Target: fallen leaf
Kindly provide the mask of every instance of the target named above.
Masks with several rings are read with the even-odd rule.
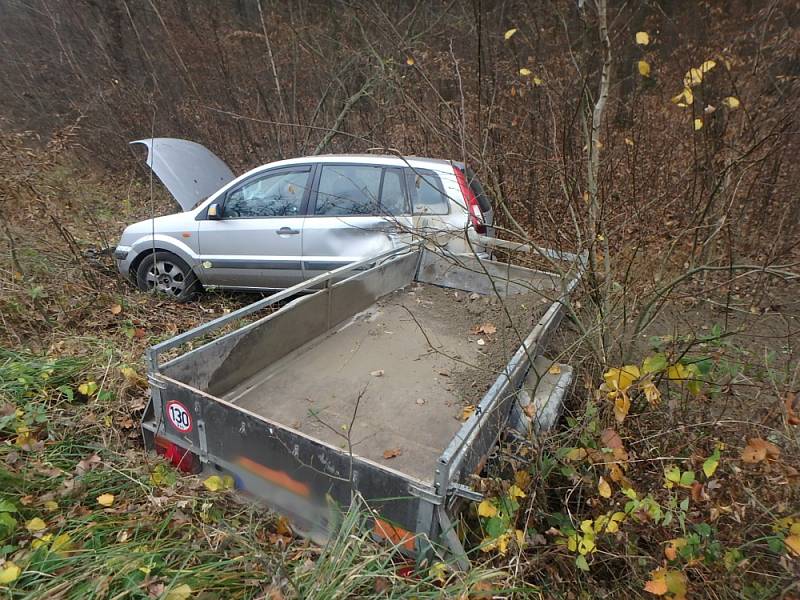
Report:
[[[789,551],[796,556],[800,556],[800,535],[794,534],[788,536],[784,539],[784,543]]]
[[[787,421],[789,425],[800,425],[800,398],[793,392],[786,392],[784,403],[787,415]]]
[[[6,585],[16,580],[21,573],[21,569],[13,562],[5,562],[0,569],[0,585]]]
[[[509,40],[517,31],[516,27],[511,29],[507,30],[504,34],[504,38],[505,40]]]
[[[472,332],[475,334],[485,334],[490,335],[496,333],[497,329],[496,326],[490,323],[485,323],[475,327]]]
[[[383,452],[383,457],[388,460],[401,455],[403,451],[399,448],[394,448],[392,449],[388,449]]]
[[[693,127],[695,131],[702,129],[703,125],[703,120],[700,118],[695,118],[693,122]]]
[[[204,487],[210,491],[214,492],[222,490],[232,489],[234,485],[233,479],[229,474],[222,477],[218,475],[213,475],[204,480],[203,483]]]
[[[601,433],[600,438],[604,448],[615,449],[623,449],[624,447],[623,442],[619,434],[612,428],[606,428]]]
[[[113,305],[112,305],[110,310],[113,315],[117,315],[121,313],[122,311],[122,306],[119,304],[115,304]]]
[[[490,518],[494,517],[497,513],[497,508],[489,499],[485,499],[481,501],[478,507],[478,515],[482,517]]]
[[[531,474],[527,471],[515,471],[514,476],[515,484],[521,489],[527,489],[531,482]]]
[[[706,73],[710,71],[715,67],[717,63],[713,60],[706,60],[701,64],[700,69],[701,73]]]
[[[383,369],[378,369],[380,370],[377,370],[370,372],[370,375],[374,377],[381,377],[383,376],[385,372]]]
[[[665,577],[665,569],[658,569],[651,573],[651,579],[645,583],[644,590],[652,594],[661,596],[667,594],[667,583]]]
[[[409,56],[406,60],[406,64],[409,66],[413,66],[415,63],[415,61],[413,57]]]
[[[191,587],[187,584],[181,584],[167,592],[166,597],[165,595],[164,600],[187,600],[192,593]]]
[[[610,484],[601,476],[599,480],[598,487],[598,491],[601,497],[606,498],[611,498],[612,492]]]
[[[712,455],[707,458],[704,462],[702,467],[704,473],[707,478],[711,478],[714,474],[718,467],[721,457],[719,448],[716,448]]]
[[[113,494],[108,493],[100,495],[96,499],[97,503],[104,507],[110,507],[114,504],[115,497]]]
[[[32,533],[40,532],[46,528],[46,523],[40,518],[36,517],[27,522],[26,527],[27,530]]]
[[[643,60],[639,60],[637,64],[639,74],[644,77],[649,77],[651,71],[649,63]]]
[[[649,33],[642,31],[638,31],[635,36],[635,40],[637,45],[648,45],[650,40],[649,39]]]
[[[777,460],[781,450],[775,445],[761,438],[750,438],[747,445],[743,450],[741,456],[742,461],[746,463],[753,464],[760,462],[768,458],[772,460]]]
[[[703,74],[701,70],[696,68],[692,68],[684,75],[684,83],[685,87],[693,87],[701,83],[703,78]]]
[[[553,374],[560,374],[561,372],[561,367],[558,363],[554,363],[548,368],[548,373]]]
[[[519,69],[519,74],[523,76],[529,76],[533,73],[528,69],[523,67],[524,68]]]
[[[462,421],[466,421],[468,419],[474,414],[475,410],[475,405],[466,405],[462,410],[460,417]]]
[[[527,497],[522,489],[515,484],[509,487],[508,493],[510,497],[514,499]]]
[[[98,454],[93,454],[81,460],[77,465],[74,472],[78,475],[80,475],[95,469],[100,465],[102,461]]]

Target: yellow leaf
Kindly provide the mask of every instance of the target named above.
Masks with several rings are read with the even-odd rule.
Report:
[[[409,66],[413,66],[415,63],[415,61],[413,57],[409,56],[406,60],[406,64]]]
[[[635,36],[635,40],[637,45],[648,45],[650,40],[648,33],[643,31],[638,31]]]
[[[619,524],[625,520],[626,516],[624,512],[619,511],[612,514],[609,521],[607,526],[606,531],[610,533],[616,533],[619,529]]]
[[[795,521],[791,524],[790,529],[790,534],[800,536],[800,521]]]
[[[435,579],[442,583],[445,581],[446,567],[445,563],[441,562],[436,562],[430,567],[429,572],[430,576]]]
[[[701,73],[706,73],[713,69],[716,65],[716,62],[713,60],[708,60],[703,62],[700,68]]]
[[[673,380],[684,380],[688,377],[689,373],[685,366],[680,363],[678,363],[668,368],[667,375],[668,379]]]
[[[213,475],[204,480],[203,484],[206,489],[212,492],[215,492],[223,489],[223,482],[221,477],[217,475]]]
[[[626,391],[632,385],[633,381],[640,377],[640,368],[636,365],[626,365],[619,369],[615,368],[609,369],[604,375],[604,379],[611,389]]]
[[[593,533],[589,534],[587,532],[582,538],[578,544],[578,550],[579,554],[584,555],[594,552],[596,548],[595,541]]]
[[[478,515],[482,517],[493,518],[497,513],[497,507],[489,500],[485,499],[481,501],[478,507]]]
[[[687,587],[685,575],[681,571],[669,570],[664,574],[668,592],[673,595],[673,600],[684,599],[688,588]]]
[[[182,584],[172,589],[165,595],[164,600],[187,600],[192,593],[191,587],[187,584]]]
[[[641,386],[646,398],[650,404],[655,406],[660,402],[661,396],[660,392],[657,387],[649,377],[642,382]]]
[[[41,547],[46,546],[53,538],[52,534],[46,534],[39,538],[32,541],[31,546],[33,549],[37,549]]]
[[[518,498],[526,497],[526,495],[522,489],[521,489],[515,484],[510,487],[508,492],[510,497],[515,499]]]
[[[65,551],[70,549],[71,538],[68,534],[64,533],[57,536],[53,541],[50,548],[54,552]]]
[[[21,573],[21,569],[13,562],[6,562],[0,569],[0,585],[6,585],[14,581],[18,578]]]
[[[637,64],[638,66],[638,70],[641,76],[645,77],[649,77],[651,71],[650,66],[647,62],[643,60],[639,60]]]
[[[557,363],[553,363],[548,370],[548,373],[553,374],[560,374],[561,372],[561,366]]]
[[[58,510],[59,506],[57,502],[53,500],[49,500],[44,503],[44,508],[49,511],[53,511]]]
[[[85,396],[91,396],[97,391],[98,387],[95,381],[89,381],[79,385],[78,389],[79,393]]]
[[[795,555],[800,557],[800,535],[795,535],[788,536],[784,539],[784,543],[789,551]]]
[[[612,490],[610,484],[601,476],[599,480],[598,489],[600,496],[606,498],[610,498],[612,494]]]
[[[614,401],[614,414],[617,422],[622,423],[629,412],[631,403],[629,397],[623,391]]]
[[[578,538],[577,534],[573,534],[568,537],[567,542],[567,546],[569,551],[573,552],[577,551],[578,542]]]
[[[517,544],[519,547],[523,547],[525,542],[525,535],[523,531],[519,529],[515,529],[515,536]]]
[[[517,486],[522,489],[526,489],[530,484],[531,480],[531,476],[529,472],[525,471],[516,471],[514,475],[515,482]]]
[[[701,70],[696,68],[692,68],[684,75],[684,86],[688,88],[693,87],[697,85],[702,82],[703,74]]]
[[[694,130],[697,131],[703,128],[703,120],[700,118],[695,118],[693,124]]]
[[[740,107],[740,101],[736,97],[730,96],[723,99],[722,103],[730,109],[734,110]]]
[[[535,75],[532,79],[532,81],[534,84],[534,85],[538,86],[542,85],[543,81],[543,80],[536,76]]]
[[[467,420],[474,414],[475,410],[475,405],[466,405],[462,410],[460,418],[463,422]]]
[[[501,554],[505,554],[508,550],[508,543],[511,539],[511,536],[507,533],[505,533],[498,538],[497,539],[497,551]]]
[[[581,522],[580,529],[583,533],[588,534],[594,534],[594,523],[592,519],[586,519]]]
[[[624,140],[625,144],[629,146],[634,146],[634,141],[631,139],[626,137]]]
[[[685,107],[689,105],[693,104],[693,93],[690,88],[686,87],[681,93],[675,96],[671,100],[672,102],[677,104],[682,107]]]
[[[120,304],[113,304],[110,310],[112,314],[117,315],[121,313],[122,312],[122,308]]]
[[[40,518],[37,517],[32,519],[26,524],[26,528],[29,532],[34,533],[44,530],[46,526],[45,522]]]
[[[509,40],[517,31],[516,27],[511,29],[507,30],[504,34],[504,38],[505,40]]]
[[[109,507],[113,505],[115,498],[114,494],[107,493],[101,495],[96,498],[97,503],[104,507]]]
[[[584,459],[587,455],[586,449],[582,448],[573,448],[566,454],[565,458],[569,461],[579,461]]]
[[[524,67],[519,70],[519,74],[523,76],[529,76],[533,73],[527,68],[524,68]]]

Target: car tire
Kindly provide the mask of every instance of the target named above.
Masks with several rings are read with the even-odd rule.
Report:
[[[186,302],[190,300],[200,291],[201,285],[195,274],[186,262],[174,254],[165,251],[147,252],[136,270],[136,280],[138,288],[143,291],[155,291],[171,297],[179,302]]]

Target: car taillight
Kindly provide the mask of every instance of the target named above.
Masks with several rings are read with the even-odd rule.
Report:
[[[197,473],[200,469],[200,464],[197,456],[193,453],[164,438],[156,436],[154,441],[156,452],[172,463],[176,468],[185,473]]]
[[[470,187],[462,170],[457,167],[453,167],[454,173],[458,182],[462,195],[465,200],[471,223],[476,233],[482,234],[486,232],[486,228],[481,209],[477,199]]]

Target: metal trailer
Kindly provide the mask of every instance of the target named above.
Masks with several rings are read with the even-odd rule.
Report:
[[[520,407],[533,401],[538,416],[552,424],[572,375],[570,368],[547,369],[552,363],[542,357],[546,344],[565,312],[564,299],[573,291],[585,268],[584,257],[535,248],[546,261],[566,263],[559,273],[535,270],[465,255],[451,255],[418,243],[338,268],[261,300],[149,348],[147,358],[151,398],[143,416],[142,427],[146,448],[166,453],[176,465],[232,475],[237,489],[289,517],[295,530],[321,543],[334,531],[338,517],[357,491],[370,507],[372,533],[395,544],[404,552],[426,557],[434,547],[451,551],[453,560],[465,567],[469,564],[450,520],[463,499],[480,500],[482,496],[469,487],[470,475],[478,472],[509,422],[518,428],[548,426],[528,420],[531,411]],[[397,409],[378,418],[406,420],[405,441],[411,446],[431,428],[455,429],[455,434],[428,444],[401,465],[361,451],[357,445],[332,442],[329,428],[305,431],[272,410],[315,375],[302,370],[304,356],[325,351],[335,355],[339,336],[352,335],[347,328],[374,308],[375,303],[414,282],[486,295],[508,296],[537,291],[548,297],[545,311],[465,422],[423,416],[414,421],[413,411]],[[401,400],[408,385],[434,385],[433,380],[393,382],[386,377],[381,395]],[[242,391],[259,394],[260,409],[241,401]],[[231,325],[245,317],[266,314],[233,330]],[[358,385],[355,381],[347,392],[355,406]],[[281,383],[279,375],[289,368],[289,380]],[[289,398],[288,411],[303,403]],[[274,304],[289,301],[275,310]]]

